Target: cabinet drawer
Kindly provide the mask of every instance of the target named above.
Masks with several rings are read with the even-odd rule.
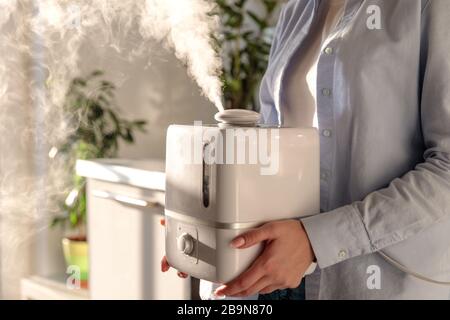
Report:
[[[88,179],[88,235],[90,254],[90,290],[92,299],[190,299],[190,279],[179,279],[174,270],[164,274],[160,270],[160,262],[164,252],[164,228],[160,224],[160,220],[163,216],[164,193],[120,184]]]

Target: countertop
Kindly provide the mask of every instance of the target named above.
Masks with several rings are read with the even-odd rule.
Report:
[[[52,275],[47,277],[37,276],[32,276],[21,279],[21,295],[23,300],[90,300],[88,289],[69,289],[66,284],[67,274]]]
[[[88,178],[105,181],[125,184],[137,187],[153,190],[164,191],[165,189],[165,166],[164,161],[156,160],[140,160],[118,159],[97,159],[95,160],[78,160],[76,164],[76,173],[81,176]]]

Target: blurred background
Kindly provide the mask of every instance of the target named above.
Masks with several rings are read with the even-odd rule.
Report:
[[[153,30],[152,36],[142,39],[142,25],[135,22],[141,17],[138,8],[128,10],[126,1],[115,7],[90,7],[91,1],[72,1],[4,0],[0,8],[0,296],[4,299],[96,299],[111,298],[134,299],[189,299],[198,297],[196,279],[179,280],[174,273],[162,276],[159,271],[159,263],[164,250],[164,230],[158,223],[163,214],[165,137],[167,127],[171,124],[213,123],[217,109],[200,87],[192,60],[200,49],[193,40],[186,56],[180,53],[176,36],[166,43],[172,28],[185,28],[187,38],[195,28],[191,21],[205,21],[208,42],[222,64],[213,73],[221,82],[221,99],[225,108],[242,108],[258,110],[258,86],[266,67],[275,24],[283,1],[259,0],[174,0],[166,2],[187,6],[186,15],[172,17],[170,11],[159,15],[161,0],[135,1],[147,5],[150,20],[173,21],[176,17],[180,22],[165,30]],[[110,194],[121,195],[128,203],[109,200]],[[115,158],[115,160],[95,160],[99,158]],[[84,32],[75,31],[82,24]]]

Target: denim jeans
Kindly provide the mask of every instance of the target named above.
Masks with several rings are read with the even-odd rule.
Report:
[[[259,295],[259,300],[306,300],[305,289],[305,280],[304,278],[298,288],[291,289],[277,290],[269,294]]]

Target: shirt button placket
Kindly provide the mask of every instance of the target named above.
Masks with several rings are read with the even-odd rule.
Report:
[[[327,138],[330,138],[332,135],[332,131],[329,129],[326,129],[322,130],[322,135]]]
[[[335,50],[333,40],[328,46],[324,48],[318,63],[317,74],[317,87],[320,93],[317,99],[317,111],[319,122],[319,128],[321,135],[320,141],[321,147],[321,206],[322,210],[329,210],[329,200],[331,192],[331,180],[333,172],[332,169],[334,154],[333,133],[334,129],[333,90],[334,78]]]
[[[330,97],[332,92],[331,89],[327,88],[323,88],[322,91],[322,95],[326,97]]]
[[[335,52],[334,51],[332,47],[326,47],[324,51],[325,54],[327,55],[331,55]]]

